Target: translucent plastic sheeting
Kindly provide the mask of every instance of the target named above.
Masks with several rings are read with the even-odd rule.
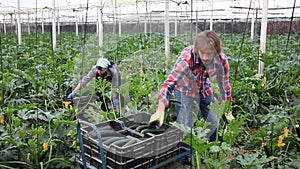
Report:
[[[37,17],[39,22],[41,18],[46,19],[53,11],[53,1],[55,1],[57,14],[56,16],[62,21],[74,22],[83,19],[86,12],[86,8],[88,5],[88,21],[96,21],[99,9],[102,11],[104,22],[112,22],[117,20],[128,21],[138,21],[149,20],[149,16],[151,15],[151,20],[164,20],[165,6],[165,2],[169,3],[169,16],[170,20],[180,19],[184,20],[191,19],[216,19],[249,18],[248,13],[252,14],[257,10],[259,11],[258,18],[262,17],[261,9],[263,1],[259,0],[246,1],[246,0],[175,0],[96,0],[51,0],[47,1],[41,0],[13,0],[9,1],[5,0],[0,0],[0,22],[11,22],[11,20],[15,18],[14,14],[19,13],[21,14],[21,19],[23,22],[27,20],[36,21]],[[282,0],[268,0],[268,16],[271,18],[291,17],[294,3],[296,1],[294,17],[300,17],[300,5],[300,1],[290,0],[280,1]],[[20,8],[18,8],[18,2],[20,2]]]

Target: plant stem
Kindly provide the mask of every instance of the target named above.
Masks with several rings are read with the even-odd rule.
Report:
[[[290,144],[290,142],[288,142],[286,149],[284,154],[286,155]]]
[[[197,151],[195,151],[196,157],[196,161],[197,169],[201,169],[201,162],[200,157]]]
[[[271,139],[270,143],[270,147],[271,151],[270,150],[271,154],[270,153],[271,157],[274,153],[273,150],[273,139],[274,127],[274,123],[272,123],[271,126],[271,135],[270,133],[271,138],[269,139]]]

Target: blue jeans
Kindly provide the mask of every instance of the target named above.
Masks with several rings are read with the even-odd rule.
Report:
[[[213,103],[214,99],[213,94],[205,98],[204,98],[201,94],[199,99],[194,98],[186,95],[181,94],[178,90],[175,89],[174,94],[174,99],[178,100],[182,103],[180,104],[175,104],[175,110],[177,114],[177,122],[185,125],[191,127],[193,126],[192,121],[192,110],[194,102],[198,103],[200,110],[205,121],[210,123],[208,127],[209,130],[210,128],[210,131],[207,136],[208,139],[209,137],[209,141],[215,141],[216,139],[217,130],[218,122],[218,118],[217,114],[209,110],[208,106],[212,101]]]
[[[176,88],[174,91],[174,99],[180,101],[181,103],[181,94]],[[178,117],[179,112],[181,107],[181,104],[177,103],[175,103],[175,109],[177,117]]]

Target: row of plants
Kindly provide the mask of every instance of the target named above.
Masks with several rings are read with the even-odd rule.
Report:
[[[150,112],[155,112],[157,101],[157,94],[163,81],[171,69],[181,49],[193,42],[192,35],[180,35],[176,37],[170,36],[170,57],[166,58],[164,54],[164,35],[158,34],[141,34],[117,36],[113,34],[105,34],[103,49],[97,48],[97,35],[89,34],[77,36],[73,33],[65,33],[58,36],[57,50],[52,50],[50,34],[34,34],[28,35],[23,35],[25,40],[22,45],[17,45],[17,37],[14,33],[1,36],[0,47],[1,58],[0,95],[0,167],[5,168],[75,168],[80,166],[76,161],[80,155],[76,126],[77,122],[76,107],[65,106],[63,102],[66,96],[78,82],[89,70],[99,57],[99,50],[103,51],[104,57],[111,59],[118,63],[122,76],[122,85],[120,91],[124,96],[128,96],[127,103],[130,109],[112,116],[107,116],[108,112],[100,112],[103,121],[143,111]],[[236,118],[228,123],[222,119],[227,104],[223,102],[218,102],[211,106],[220,116],[219,136],[217,142],[208,142],[205,138],[207,131],[205,122],[199,118],[192,130],[173,122],[174,110],[173,104],[167,111],[168,115],[167,122],[178,127],[187,132],[187,136],[184,142],[192,145],[196,152],[192,158],[195,166],[201,169],[201,163],[205,163],[206,168],[299,168],[299,140],[300,64],[299,33],[291,36],[283,35],[268,35],[267,52],[262,55],[259,51],[259,40],[254,41],[250,39],[249,35],[241,34],[221,34],[224,51],[229,59],[233,101],[230,108]],[[259,59],[265,63],[264,74],[257,74],[257,66]],[[88,91],[94,92],[94,81],[78,94]]]
[[[0,168],[63,168],[67,166],[73,166],[78,152],[77,148],[76,133],[74,129],[74,124],[76,117],[74,110],[62,108],[61,100],[66,92],[71,90],[69,84],[72,77],[71,71],[75,64],[73,60],[81,54],[80,48],[81,48],[82,37],[61,34],[58,41],[58,49],[53,52],[50,34],[44,35],[40,34],[28,36],[23,36],[24,42],[20,46],[16,44],[17,40],[15,34],[8,34],[5,36],[1,36],[1,97],[0,143],[1,147],[0,158]]]

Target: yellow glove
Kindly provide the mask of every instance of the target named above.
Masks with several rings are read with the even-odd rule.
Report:
[[[149,121],[149,125],[150,124],[153,122],[158,121],[160,127],[161,126],[162,126],[164,119],[165,112],[160,110],[157,110],[151,117]]]
[[[233,121],[231,120],[235,119],[231,112],[232,111],[229,111],[225,113],[225,118],[226,116],[227,121]]]

